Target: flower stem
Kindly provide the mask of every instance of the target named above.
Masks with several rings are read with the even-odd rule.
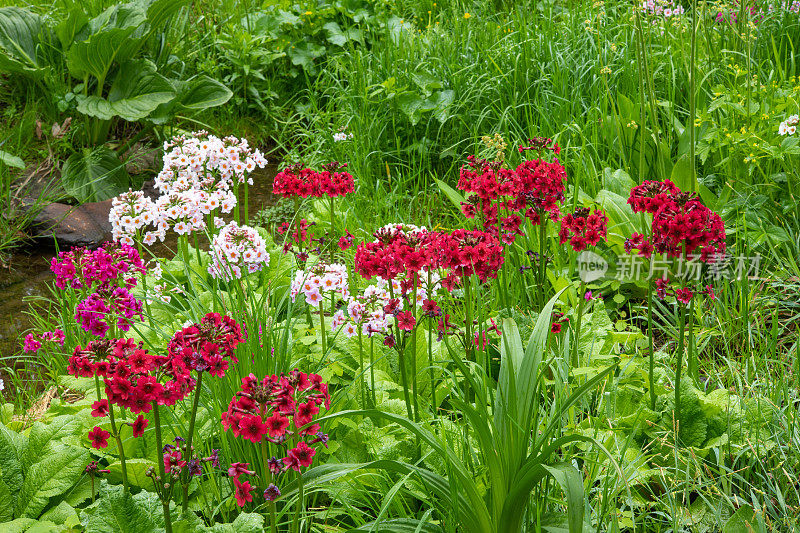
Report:
[[[581,324],[585,301],[585,292],[586,290],[584,281],[582,280],[578,294],[578,305],[574,335],[570,365],[573,370],[579,366],[579,345],[581,330]]]
[[[263,438],[261,441],[261,446],[262,462],[264,470],[264,475],[268,487],[272,482],[272,475],[269,469],[268,460],[269,455],[267,448],[267,441]],[[277,533],[276,506],[274,501],[269,501],[268,506],[270,513],[270,529],[271,533]],[[262,418],[266,418],[266,413],[262,413]]]
[[[695,297],[693,296],[690,303],[689,312],[687,331],[687,374],[694,380],[695,384],[699,384],[699,376],[698,361],[694,352],[694,317]]]
[[[679,347],[677,357],[677,366],[675,374],[675,407],[674,411],[675,415],[676,435],[676,442],[678,441],[680,424],[680,388],[684,348],[685,313],[685,306],[679,303]]]
[[[162,488],[161,500],[166,532],[171,533],[172,527],[169,500],[163,487],[166,482],[165,466],[163,456],[163,444],[161,430],[160,415],[158,403],[155,400],[152,402],[153,406],[154,420],[158,459],[158,464],[159,474],[161,478]]]
[[[114,413],[113,406],[110,401],[108,404],[109,412],[109,416],[114,437],[117,443],[121,467],[124,490],[128,492],[128,480],[126,463],[125,454],[120,433],[115,422],[115,418]]]
[[[323,304],[322,299],[319,304],[320,325],[321,337],[321,342],[323,356],[327,352],[326,337],[325,324]]]
[[[647,318],[648,326],[649,356],[649,383],[650,405],[651,410],[655,410],[656,402],[654,371],[654,350],[653,331],[652,308],[653,285],[651,281],[648,281],[648,293],[647,298],[648,314]]]
[[[199,371],[197,380],[194,400],[190,420],[189,429],[183,455],[185,461],[191,460],[193,434],[201,391],[202,378],[203,373]],[[188,492],[190,480],[191,478],[187,476],[182,485],[183,492],[182,497],[182,507],[185,514],[188,510]]]
[[[361,400],[361,404],[362,408],[366,408],[366,402],[364,382],[364,362],[363,339],[362,329],[359,324],[358,336],[359,354],[359,388]]]

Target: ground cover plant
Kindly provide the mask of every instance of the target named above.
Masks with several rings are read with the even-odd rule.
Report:
[[[375,2],[97,2],[0,6],[0,96],[7,120],[0,132],[0,171],[9,208],[0,220],[0,252],[11,254],[32,211],[18,210],[29,166],[46,161],[60,178],[37,202],[59,195],[72,203],[109,199],[112,240],[97,247],[53,250],[46,295],[30,298],[29,323],[0,373],[0,531],[386,531],[399,532],[636,531],[793,531],[800,506],[798,428],[800,361],[798,357],[800,114],[800,5],[796,2],[539,2],[528,6],[499,1]],[[128,175],[133,148],[158,152],[152,173]],[[266,180],[272,204],[257,212],[250,201]],[[35,133],[55,122],[50,136]]]

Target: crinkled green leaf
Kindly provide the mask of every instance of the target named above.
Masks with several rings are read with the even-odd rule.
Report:
[[[132,495],[123,491],[123,487],[105,485],[101,493],[101,497],[96,508],[92,514],[84,513],[86,530],[95,533],[150,533],[161,530],[164,526],[161,502],[155,494],[145,491]]]

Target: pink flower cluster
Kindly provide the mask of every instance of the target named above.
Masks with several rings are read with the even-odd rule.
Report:
[[[248,273],[257,272],[269,265],[270,257],[266,249],[266,241],[254,228],[244,225],[240,226],[234,221],[230,221],[213,239],[211,245],[212,262],[207,271],[212,277],[228,281],[241,278],[244,270]]]
[[[76,306],[75,318],[84,329],[96,336],[104,336],[110,328],[109,323],[115,321],[115,325],[118,330],[124,332],[128,331],[133,324],[135,318],[143,319],[142,302],[133,297],[126,287],[116,287],[104,282],[95,292],[90,294]]]
[[[348,274],[346,264],[329,264],[320,262],[313,266],[306,271],[298,270],[291,285],[290,294],[293,303],[299,294],[303,294],[307,303],[315,308],[328,296],[332,295],[345,299],[349,298]]]
[[[136,249],[126,244],[119,244],[110,242],[95,250],[76,247],[68,251],[61,252],[51,260],[51,270],[55,275],[55,285],[62,290],[66,288],[90,290],[94,285],[109,283],[130,288],[136,285],[135,275],[144,273],[145,267]]]
[[[65,334],[63,330],[59,329],[55,329],[54,331],[43,332],[39,336],[32,332],[27,334],[24,339],[24,344],[23,348],[26,353],[36,353],[42,346],[42,342],[52,342],[58,344],[63,347],[65,342]]]
[[[235,363],[239,362],[233,351],[244,339],[240,325],[232,318],[215,313],[209,313],[202,318],[200,322],[190,325],[175,333],[168,345],[167,351],[171,357],[171,364],[179,373],[187,373],[193,370],[197,372],[205,372],[218,377],[223,377],[229,365],[229,360]]]
[[[234,435],[255,443],[267,441],[287,449],[284,458],[272,457],[267,462],[271,479],[289,469],[299,472],[303,468],[311,466],[316,451],[313,446],[318,443],[327,444],[328,436],[321,432],[319,424],[314,423],[314,417],[319,414],[321,405],[328,409],[331,404],[327,386],[319,375],[292,370],[288,375],[269,375],[260,380],[252,374],[242,378],[242,388],[231,401],[228,410],[222,414],[222,423],[225,430],[230,429]],[[244,474],[253,475],[255,471],[249,471],[247,463],[233,463],[228,473],[234,478],[237,503],[242,506],[253,498],[250,494],[253,488],[249,481],[242,482],[239,477]],[[272,501],[281,494],[276,485],[270,484],[265,491],[265,498]]]
[[[274,177],[273,192],[285,198],[296,196],[301,198],[326,196],[331,197],[343,196],[354,191],[354,179],[352,175],[344,170],[347,165],[337,162],[333,162],[323,165],[323,171],[316,171],[309,168],[304,168],[299,164],[290,166],[280,172]]]

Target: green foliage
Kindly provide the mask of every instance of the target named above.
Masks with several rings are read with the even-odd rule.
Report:
[[[64,415],[54,419],[47,425],[37,421],[26,433],[17,433],[4,425],[0,425],[0,497],[2,513],[0,519],[10,520],[17,517],[26,518],[38,518],[49,504],[59,499],[78,482],[89,459],[88,450],[68,443],[69,438],[83,432],[83,424],[75,417]]]

